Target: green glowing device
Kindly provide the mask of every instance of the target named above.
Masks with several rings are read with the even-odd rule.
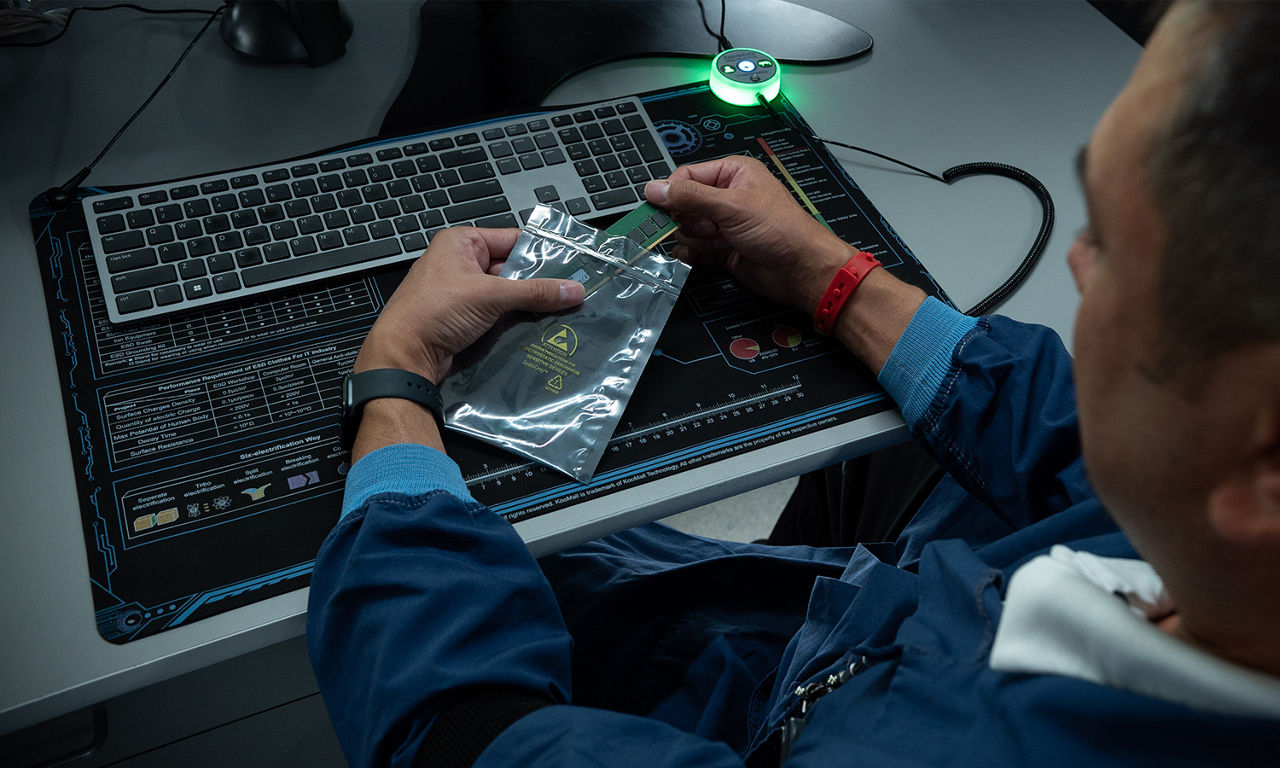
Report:
[[[756,49],[744,48],[732,48],[718,54],[711,63],[709,85],[714,94],[722,100],[735,105],[744,106],[757,105],[759,96],[770,102],[780,91],[780,67],[772,56]]]

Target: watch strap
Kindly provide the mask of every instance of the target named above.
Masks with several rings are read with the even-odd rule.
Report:
[[[351,450],[365,404],[370,400],[389,397],[405,399],[419,404],[431,411],[442,429],[444,424],[444,411],[442,398],[436,385],[428,379],[415,373],[398,369],[374,369],[346,375],[343,381],[342,439],[344,448]]]

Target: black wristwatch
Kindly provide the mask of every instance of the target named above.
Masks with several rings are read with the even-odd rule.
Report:
[[[365,404],[372,399],[390,397],[406,399],[422,405],[432,412],[441,428],[444,424],[443,403],[437,387],[428,379],[412,372],[396,369],[374,369],[344,376],[342,386],[341,420],[343,448],[349,451],[352,447]]]

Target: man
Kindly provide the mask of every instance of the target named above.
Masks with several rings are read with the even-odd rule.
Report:
[[[835,318],[833,333],[879,375],[913,432],[948,473],[896,543],[827,549],[712,542],[651,524],[534,562],[507,523],[469,498],[428,411],[404,400],[374,400],[364,411],[341,519],[318,555],[307,630],[313,663],[339,738],[352,765],[965,765],[1154,763],[1273,764],[1280,750],[1280,369],[1280,148],[1279,11],[1266,5],[1185,3],[1163,18],[1130,81],[1099,123],[1079,163],[1091,222],[1067,255],[1082,297],[1075,336],[1075,368],[1052,332],[997,317],[973,321],[874,268]],[[760,293],[812,312],[851,250],[812,221],[758,163],[729,158],[678,170],[646,191],[651,201],[678,213],[682,259],[719,264]],[[491,276],[516,234],[452,229],[434,240],[373,328],[354,367],[408,368],[438,382],[450,360],[506,310],[559,310],[581,301],[581,289],[557,281],[513,283]]]

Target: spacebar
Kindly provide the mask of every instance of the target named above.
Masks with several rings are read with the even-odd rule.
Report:
[[[241,270],[241,279],[246,287],[251,287],[390,256],[402,253],[398,239],[388,238],[322,252],[301,258],[295,258],[248,268]]]

